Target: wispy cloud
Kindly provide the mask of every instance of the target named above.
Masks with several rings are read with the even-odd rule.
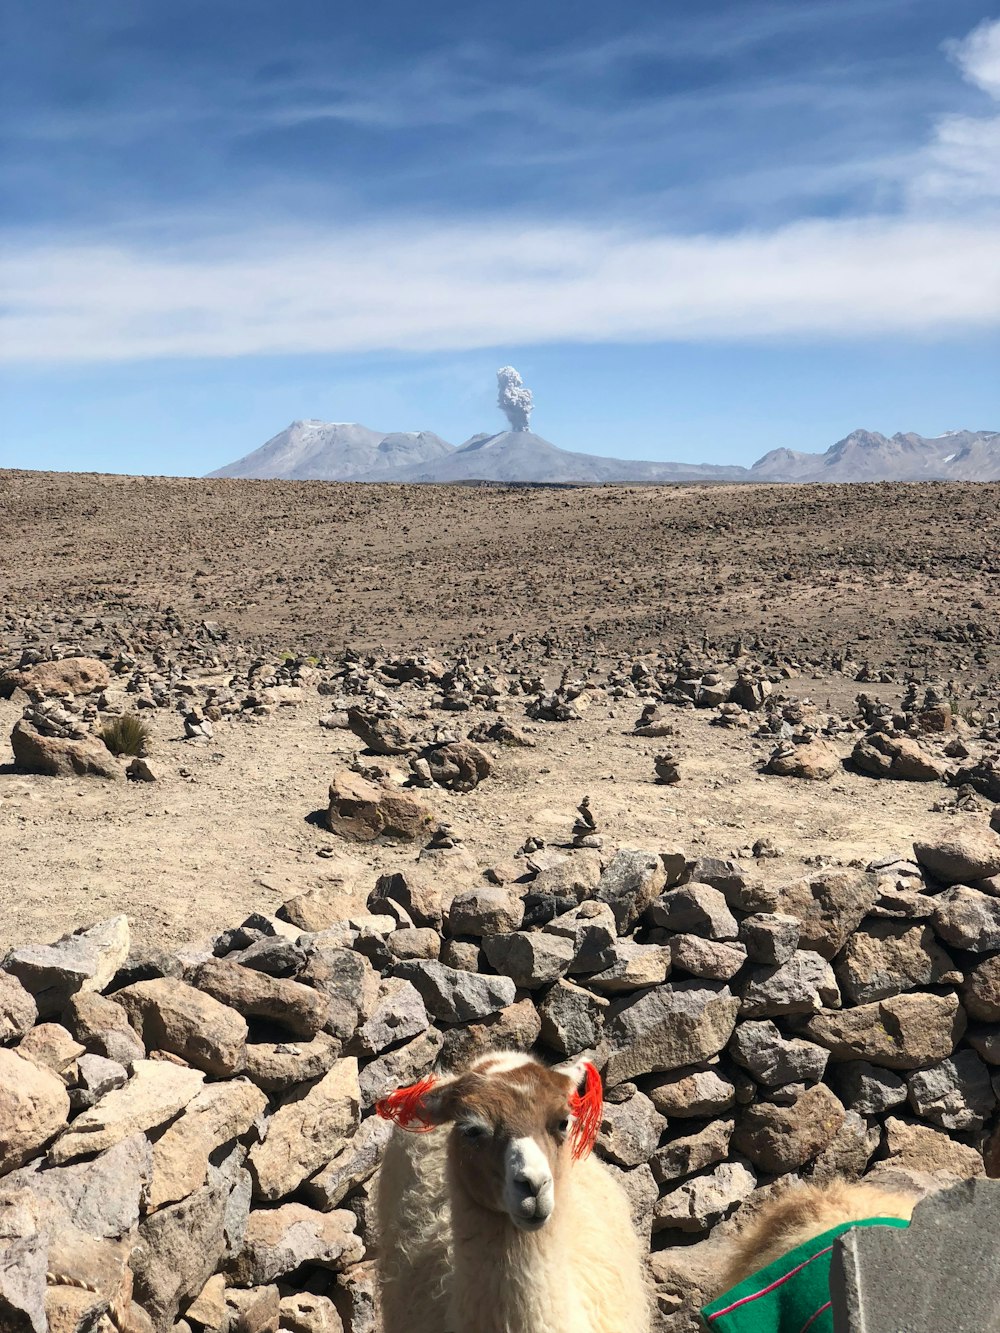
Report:
[[[689,339],[752,340],[783,336],[852,337],[890,333],[924,336],[1000,325],[1000,259],[996,230],[986,225],[877,220],[803,223],[769,233],[681,238],[582,228],[464,226],[416,231],[399,227],[328,235],[291,233],[262,240],[227,238],[224,247],[191,246],[172,255],[80,246],[25,249],[7,255],[0,269],[8,306],[0,330],[6,360],[96,360],[374,350],[438,350],[512,344]]]
[[[991,204],[1000,199],[1000,113],[977,116],[952,114],[943,117],[936,123],[931,141],[923,152],[917,156],[908,190],[910,201],[947,203],[964,208],[971,204]],[[945,49],[968,83],[1000,101],[1000,20],[985,20],[964,38],[946,43]]]

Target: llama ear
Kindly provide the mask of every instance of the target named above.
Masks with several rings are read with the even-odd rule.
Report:
[[[400,1128],[410,1132],[424,1133],[437,1128],[445,1118],[442,1114],[441,1092],[454,1081],[450,1078],[440,1079],[434,1075],[429,1075],[415,1084],[400,1088],[376,1103],[375,1109],[379,1117],[393,1121]]]
[[[569,1066],[560,1067],[560,1071],[573,1080],[576,1085],[569,1098],[569,1107],[574,1122],[571,1132],[573,1160],[580,1160],[591,1153],[599,1131],[603,1116],[603,1088],[600,1075],[596,1067],[589,1060],[580,1060]]]

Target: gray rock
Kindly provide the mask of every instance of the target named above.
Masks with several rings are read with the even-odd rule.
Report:
[[[729,1051],[735,1062],[750,1073],[758,1082],[771,1087],[792,1083],[809,1083],[822,1080],[829,1058],[829,1052],[811,1042],[795,1038],[785,1038],[774,1023],[769,1021],[748,1021],[738,1023],[729,1044]]]
[[[947,953],[937,942],[929,926],[903,920],[871,919],[855,931],[845,945],[835,965],[835,972],[843,994],[852,1004],[865,1004],[920,987],[961,981],[961,975]]]
[[[454,935],[477,937],[506,933],[517,931],[523,922],[524,910],[520,897],[509,887],[484,885],[457,894],[452,901],[448,913],[449,930]]]
[[[0,1208],[11,1191],[26,1188],[55,1207],[61,1219],[91,1236],[116,1239],[129,1233],[139,1222],[140,1212],[152,1174],[152,1151],[146,1136],[136,1133],[87,1162],[42,1170],[39,1160],[5,1178],[0,1186]]]
[[[437,961],[411,961],[397,964],[394,970],[396,976],[411,982],[421,996],[428,1011],[433,1018],[446,1022],[459,1023],[480,1019],[505,1007],[514,1001],[516,989],[515,982],[506,976],[486,976],[473,974],[448,967]]]
[[[135,1062],[128,1084],[107,1093],[93,1107],[77,1116],[63,1132],[49,1151],[49,1163],[59,1165],[105,1150],[136,1133],[145,1133],[158,1129],[176,1116],[201,1091],[205,1075],[186,1066],[164,1061],[143,1060]]]
[[[360,1095],[358,1065],[355,1059],[342,1059],[314,1085],[297,1088],[285,1098],[268,1123],[266,1138],[251,1149],[249,1163],[254,1180],[254,1197],[273,1202],[289,1194],[308,1177],[316,1173],[337,1149],[345,1145],[360,1123]]]
[[[295,1036],[309,1039],[322,1030],[327,1020],[327,1009],[322,996],[310,985],[305,985],[298,981],[274,977],[223,959],[212,959],[198,967],[192,978],[196,987],[243,1016],[267,1019],[284,1027]]]
[[[616,1004],[606,1025],[606,1035],[602,1050],[607,1055],[605,1079],[611,1085],[645,1074],[675,1069],[705,1060],[723,1048],[731,1036],[739,1006],[737,998],[722,984],[692,981],[666,984],[633,1000]]]
[[[613,960],[610,965],[601,971],[587,976],[586,986],[606,995],[622,994],[661,984],[670,975],[670,954],[667,948],[657,945],[645,945],[626,938],[616,941]]]
[[[804,1035],[829,1049],[834,1061],[861,1060],[892,1069],[915,1069],[938,1062],[950,1056],[964,1033],[966,1018],[956,996],[909,993],[841,1012],[825,1011],[813,1016],[803,1028]]]
[[[597,1141],[599,1152],[618,1165],[627,1168],[637,1166],[648,1161],[655,1150],[661,1134],[666,1126],[666,1119],[658,1113],[649,1098],[637,1090],[628,1100],[620,1104],[605,1103],[602,1122]]]
[[[784,1015],[814,1013],[824,1008],[834,1008],[840,1005],[840,993],[831,965],[816,952],[796,951],[788,961],[777,967],[753,966],[734,986],[741,999],[740,1017],[757,1018],[776,1017]]]
[[[736,1104],[736,1090],[732,1080],[716,1069],[688,1069],[682,1068],[644,1081],[644,1089],[656,1108],[669,1119],[713,1116],[721,1114]]]
[[[653,1230],[675,1229],[685,1232],[703,1233],[708,1231],[751,1195],[756,1186],[756,1176],[748,1166],[741,1162],[724,1162],[707,1175],[697,1176],[666,1192],[656,1204],[653,1217]]]
[[[65,1127],[71,1103],[64,1084],[59,1076],[6,1048],[0,1048],[0,1176],[22,1165],[42,1150]]]
[[[715,1120],[690,1132],[675,1135],[652,1155],[650,1163],[655,1179],[662,1185],[682,1178],[725,1160],[729,1156],[730,1145],[736,1122],[730,1117]]]
[[[18,979],[34,998],[40,1016],[44,1018],[62,1012],[72,995],[80,991],[101,991],[109,984],[128,955],[130,938],[127,917],[117,916],[74,934],[63,937],[53,944],[25,946],[14,950],[5,960],[4,969]]]
[[[678,934],[670,936],[668,944],[672,968],[702,978],[714,980],[731,980],[747,960],[745,948],[736,942],[725,943],[703,938],[695,934]]]
[[[144,1059],[146,1052],[141,1040],[129,1021],[124,1009],[109,998],[92,992],[81,992],[71,998],[64,1014],[64,1020],[72,1033],[89,1052],[116,1062],[128,1069],[134,1061]]]
[[[804,1170],[812,1182],[819,1184],[846,1179],[854,1180],[862,1177],[867,1171],[871,1158],[880,1146],[881,1128],[877,1122],[870,1126],[865,1118],[853,1110],[847,1110],[840,1128],[828,1144]]]
[[[825,1149],[841,1128],[845,1117],[843,1106],[825,1084],[818,1083],[806,1089],[789,1105],[759,1102],[744,1109],[739,1117],[732,1141],[734,1149],[744,1155],[757,1167],[770,1174],[781,1174],[798,1169]]]
[[[249,1079],[266,1092],[278,1093],[286,1091],[294,1085],[309,1082],[327,1073],[341,1053],[341,1043],[325,1033],[320,1033],[309,1042],[291,1041],[279,1043],[249,1043],[246,1049],[245,1073]]]
[[[476,973],[482,970],[481,950],[479,940],[447,940],[442,942],[440,957],[440,961],[450,968]]]
[[[961,992],[964,1005],[970,1016],[988,1023],[1000,1023],[1000,954],[995,954],[977,961],[966,973]]]
[[[570,975],[593,973],[608,968],[616,961],[618,940],[614,914],[608,904],[587,900],[569,911],[558,915],[543,927],[543,933],[564,937],[573,941],[574,955],[568,971]]]
[[[273,1209],[251,1211],[243,1248],[231,1267],[233,1280],[240,1285],[257,1285],[272,1282],[285,1275],[295,1272],[307,1264],[336,1271],[363,1258],[364,1244],[355,1231],[356,1221],[353,1213],[346,1210],[320,1212],[300,1203],[287,1203]]]
[[[76,1063],[76,1080],[69,1093],[73,1112],[87,1109],[108,1092],[125,1085],[128,1078],[128,1070],[118,1062],[93,1054],[83,1054]]]
[[[378,1000],[373,1013],[358,1030],[355,1039],[360,1053],[374,1056],[413,1037],[426,1030],[430,1022],[425,1005],[418,991],[410,982],[399,978],[389,977],[380,982]]]
[[[393,1131],[392,1123],[372,1115],[363,1121],[355,1134],[303,1188],[307,1200],[325,1212],[339,1206],[348,1194],[374,1174],[380,1162],[383,1151]]]
[[[3,1213],[0,1209],[0,1322],[0,1326],[11,1333],[48,1333],[49,1325],[45,1309],[46,1289],[47,1248],[43,1235],[19,1236],[11,1237],[5,1234]]]
[[[836,1327],[847,1333],[890,1333],[905,1328],[908,1333],[939,1333],[943,1329],[995,1333],[1000,1327],[1000,1266],[997,1259],[996,1237],[1000,1223],[1000,1181],[975,1180],[956,1185],[919,1203],[908,1228],[854,1228],[838,1241],[831,1259],[830,1286]]]
[[[569,981],[559,980],[548,992],[538,1008],[541,1025],[541,1040],[552,1050],[564,1057],[574,1056],[596,1047],[603,1032],[604,1016],[610,1002]]]
[[[832,870],[783,885],[779,890],[779,912],[797,917],[800,924],[799,941],[801,949],[815,951],[828,960],[835,956],[872,907],[879,892],[876,875],[854,871]]]
[[[878,1116],[907,1100],[907,1085],[904,1079],[890,1070],[862,1061],[849,1061],[832,1067],[831,1082],[839,1098],[846,1107],[863,1116]]]
[[[1000,872],[1000,837],[990,829],[976,825],[952,828],[947,833],[932,840],[915,841],[914,852],[918,863],[938,882],[946,884],[966,884],[976,880],[988,878]]]
[[[757,913],[745,918],[740,925],[739,940],[746,948],[748,958],[753,962],[771,967],[780,966],[789,961],[797,950],[799,939],[799,922],[796,917],[781,913]]]
[[[149,1314],[157,1330],[169,1328],[183,1303],[199,1294],[206,1282],[222,1261],[227,1251],[226,1212],[232,1186],[219,1172],[215,1172],[212,1181],[182,1201],[167,1206],[148,1216],[139,1227],[139,1243],[131,1259],[135,1277],[135,1298]]]
[[[739,932],[738,923],[729,908],[725,897],[720,891],[706,884],[689,883],[683,886],[664,892],[650,907],[648,917],[653,924],[672,931],[690,933],[712,940],[735,940]]]
[[[609,905],[613,912],[619,934],[628,934],[666,883],[666,869],[658,854],[637,850],[621,849],[616,854],[601,876],[594,893],[596,899]]]
[[[1000,949],[1000,899],[964,886],[960,885],[948,889],[938,897],[932,919],[934,929],[940,938],[952,946],[978,953]]]
[[[367,1109],[399,1087],[410,1085],[429,1072],[442,1049],[443,1037],[436,1029],[431,1028],[403,1046],[387,1052],[369,1063],[360,1071],[360,1085],[362,1108]]]
[[[490,964],[502,976],[511,978],[520,988],[537,989],[565,975],[574,958],[575,946],[571,939],[541,932],[518,932],[483,938],[483,950]]]
[[[995,1108],[997,1102],[987,1067],[974,1051],[963,1050],[939,1064],[910,1074],[908,1078],[910,1104],[922,1118],[949,1130],[966,1131],[982,1128]]]
[[[344,1042],[348,1041],[355,1031],[363,1010],[367,1014],[377,1001],[378,977],[369,961],[362,955],[349,948],[318,944],[314,944],[309,962],[300,979],[309,983],[323,998],[325,1008],[323,1030]]]
[[[689,875],[691,881],[708,885],[721,891],[731,909],[749,913],[769,913],[775,910],[777,902],[777,889],[752,877],[738,862],[712,857],[700,857],[694,862]]]
[[[169,978],[141,982],[116,992],[115,1002],[121,1005],[148,1050],[163,1050],[178,1056],[189,1064],[217,1077],[227,1077],[239,1071],[244,1065],[247,1028],[246,1020],[231,1008],[183,981]]]

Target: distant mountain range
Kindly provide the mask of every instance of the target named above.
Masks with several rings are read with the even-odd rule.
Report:
[[[494,435],[476,435],[457,448],[430,432],[382,434],[357,424],[298,420],[254,452],[208,475],[215,477],[425,483],[488,481],[515,483],[676,482],[687,481],[760,482],[838,482],[955,480],[976,481],[1000,480],[1000,432],[959,430],[929,439],[913,433],[896,433],[891,438],[859,428],[820,455],[779,448],[766,454],[749,468],[619,459],[563,450],[530,431],[507,431]]]

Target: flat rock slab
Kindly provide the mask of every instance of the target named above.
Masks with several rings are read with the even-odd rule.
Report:
[[[128,1085],[112,1091],[72,1122],[49,1151],[49,1163],[60,1165],[83,1156],[103,1151],[133,1134],[153,1130],[170,1120],[191,1101],[202,1088],[204,1076],[201,1072],[165,1061],[136,1061]]]
[[[870,1227],[851,1230],[836,1244],[831,1264],[831,1291],[837,1333],[939,1333],[997,1333],[1000,1328],[1000,1255],[996,1239],[1000,1231],[1000,1181],[975,1179],[933,1195],[918,1204],[908,1229]]]
[[[227,1142],[245,1135],[264,1112],[267,1105],[266,1096],[246,1079],[207,1085],[192,1100],[155,1143],[152,1158],[152,1179],[149,1190],[149,1208],[153,1209],[183,1199],[206,1182],[210,1156]]]
[[[129,954],[130,935],[127,917],[120,915],[63,938],[50,945],[30,945],[15,950],[4,960],[4,969],[18,978],[35,999],[40,1016],[44,1018],[59,1013],[73,994],[82,991],[104,991]]]
[[[299,1088],[289,1095],[270,1120],[266,1138],[251,1150],[250,1161],[256,1196],[273,1202],[292,1192],[306,1179],[326,1164],[356,1130],[360,1119],[360,1097],[357,1059],[340,1059],[324,1077],[310,1087]]]

